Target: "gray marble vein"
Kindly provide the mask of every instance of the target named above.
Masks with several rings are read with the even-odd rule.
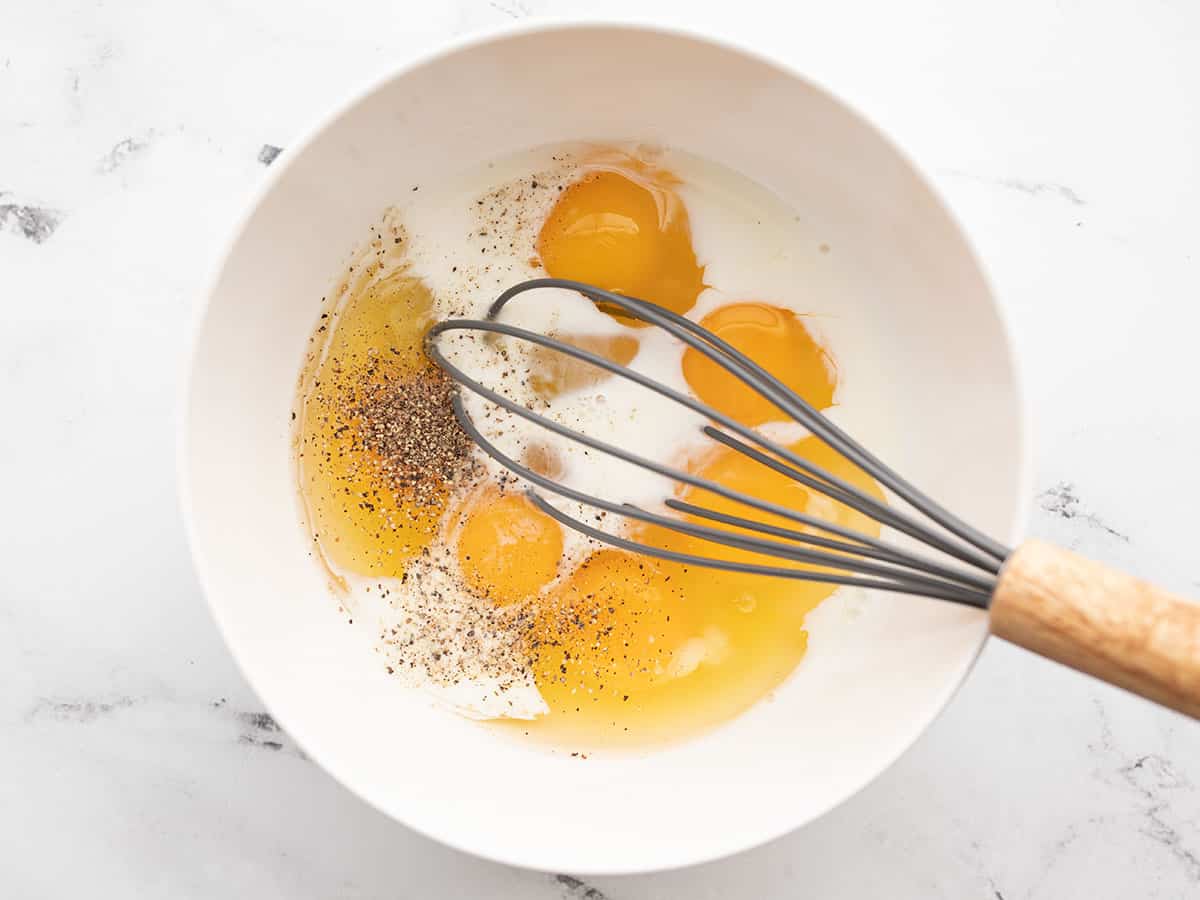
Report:
[[[1072,206],[1081,207],[1087,204],[1072,187],[1059,183],[1008,177],[998,177],[972,174],[967,172],[948,170],[939,173],[946,177],[964,179],[1035,197],[1045,195],[1061,200]]]
[[[264,165],[268,166],[273,163],[280,153],[282,153],[283,148],[269,144],[264,144],[260,149],[257,156],[258,161]]]
[[[114,172],[131,159],[142,153],[149,145],[152,139],[152,135],[138,138],[128,137],[118,142],[102,157],[97,165],[97,170],[101,173],[106,174]]]
[[[607,896],[599,890],[591,886],[582,879],[563,874],[554,875],[555,882],[563,887],[564,891],[563,896],[572,900],[608,900]]]
[[[519,19],[527,17],[531,14],[530,9],[520,0],[507,0],[507,2],[498,2],[498,0],[489,0],[488,5],[495,10],[512,19]]]
[[[1037,503],[1041,510],[1065,520],[1076,520],[1095,528],[1123,542],[1129,542],[1129,536],[1116,530],[1094,513],[1089,511],[1083,507],[1072,484],[1068,482],[1060,482],[1037,495]]]
[[[34,243],[41,244],[50,238],[61,223],[65,214],[60,210],[38,204],[16,202],[11,193],[0,191],[0,229],[20,236]]]
[[[44,719],[49,719],[60,722],[86,724],[94,721],[101,717],[112,715],[116,711],[134,706],[139,701],[130,697],[119,697],[105,700],[91,699],[67,699],[42,697],[36,700],[26,713],[26,720],[33,722]]]

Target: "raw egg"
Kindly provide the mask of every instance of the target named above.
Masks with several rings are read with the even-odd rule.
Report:
[[[837,382],[837,371],[831,355],[815,338],[798,316],[790,310],[760,302],[745,302],[723,306],[706,315],[700,324],[749,357],[820,411],[832,405]],[[787,418],[778,407],[697,350],[689,347],[683,355],[683,373],[689,385],[698,398],[715,409],[748,426]]]
[[[534,598],[557,575],[563,548],[561,525],[539,510],[522,494],[486,490],[476,496],[470,506],[457,538],[458,562],[468,588],[480,596],[489,598],[497,605],[509,605]]]
[[[563,191],[540,230],[537,247],[542,266],[550,276],[586,282],[609,291],[648,300],[682,314],[691,309],[704,286],[704,268],[697,263],[687,211],[672,188],[672,178],[664,173],[652,173],[631,167],[627,170],[592,171]],[[605,309],[621,321],[634,326],[644,325],[614,309]]]
[[[395,384],[426,382],[440,377],[421,351],[421,340],[432,319],[433,297],[423,283],[401,270],[377,281],[367,271],[346,287],[347,298],[334,317],[326,316],[318,334],[332,330],[318,363],[309,375],[310,386],[302,406],[298,442],[299,477],[316,546],[332,569],[364,576],[400,577],[409,561],[429,545],[437,533],[450,491],[445,485],[418,497],[388,476],[388,460],[362,443],[360,430],[361,418],[353,413],[365,394]]]

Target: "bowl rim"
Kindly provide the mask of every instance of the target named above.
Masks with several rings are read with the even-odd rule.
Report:
[[[998,297],[993,280],[966,228],[943,194],[908,151],[856,107],[784,59],[741,40],[648,17],[558,16],[533,18],[478,30],[446,40],[427,50],[410,55],[364,81],[302,128],[245,201],[215,252],[193,314],[177,383],[175,464],[177,495],[193,569],[213,621],[238,671],[266,709],[271,710],[233,641],[225,620],[215,601],[207,573],[211,567],[197,533],[190,480],[188,476],[190,401],[201,342],[215,294],[230,259],[262,201],[286,175],[300,154],[296,151],[311,144],[353,108],[392,83],[421,68],[478,47],[532,34],[595,30],[630,30],[701,44],[744,57],[808,87],[846,112],[887,148],[933,198],[962,240],[965,252],[979,274],[998,325],[1002,349],[1009,369],[1019,431],[1016,460],[1019,495],[1014,501],[1009,543],[1015,547],[1025,534],[1031,504],[1032,480],[1031,421],[1024,378],[1009,313]],[[782,827],[747,830],[719,851],[692,854],[669,851],[654,866],[601,863],[570,870],[575,874],[591,876],[623,875],[672,870],[719,860],[771,843],[808,825],[856,796],[905,756],[945,710],[967,680],[988,638],[985,633],[956,676],[948,681],[923,720],[915,721],[911,732],[897,743],[896,752],[839,798]],[[469,855],[507,865],[539,871],[551,871],[535,852],[519,854],[501,853],[459,839],[452,831],[426,826],[359,790],[295,736],[298,745],[329,777],[368,806],[422,836]],[[280,725],[292,735],[285,719]]]

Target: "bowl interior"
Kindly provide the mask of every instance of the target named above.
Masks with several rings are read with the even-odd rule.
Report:
[[[459,46],[404,70],[352,103],[285,157],[229,248],[200,327],[187,399],[181,465],[184,498],[201,579],[229,647],[264,702],[313,758],[364,799],[420,831],[477,854],[530,867],[592,873],[650,870],[706,860],[767,840],[819,815],[860,788],[901,753],[944,705],[976,655],[986,631],[982,613],[907,597],[836,598],[814,613],[809,656],[778,694],[720,730],[676,747],[633,756],[581,760],[524,746],[439,710],[386,675],[361,637],[340,618],[300,528],[291,457],[289,418],[299,365],[323,295],[382,210],[415,185],[531,146],[576,139],[631,139],[674,146],[734,168],[774,190],[810,219],[834,250],[835,272],[816,301],[843,314],[846,338],[871,342],[856,393],[872,406],[860,436],[908,477],[970,521],[1002,538],[1014,532],[1025,473],[1020,411],[1008,345],[984,278],[957,227],[920,177],[875,131],[826,94],[771,63],[697,38],[649,30],[594,26],[526,29]]]

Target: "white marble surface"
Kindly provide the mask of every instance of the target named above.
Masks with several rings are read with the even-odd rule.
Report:
[[[979,245],[1013,319],[1035,424],[1037,497],[1031,531],[1200,595],[1194,513],[1200,499],[1197,335],[1200,331],[1200,114],[1200,7],[1188,1],[1092,4],[1081,0],[986,2],[699,3],[694,0],[459,0],[453,3],[356,0],[155,3],[148,0],[8,0],[0,6],[0,471],[4,472],[0,549],[0,897],[376,898],[471,897],[635,900],[722,897],[1059,898],[1200,897],[1200,726],[993,641],[964,690],[919,744],[870,788],[805,831],[733,859],[670,874],[588,880],[507,869],[442,848],[377,815],[310,764],[264,714],[222,647],[195,584],[178,516],[173,477],[173,417],[180,358],[201,282],[232,216],[264,174],[263,146],[285,147],[320,110],[372,75],[444,38],[508,20],[546,13],[637,14],[719,30],[792,60],[888,128],[934,174]]]

